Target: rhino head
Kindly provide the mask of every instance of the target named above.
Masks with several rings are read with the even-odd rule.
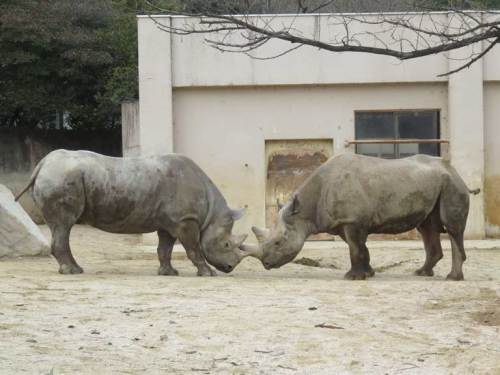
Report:
[[[265,269],[278,268],[294,259],[301,250],[308,234],[308,223],[300,217],[301,209],[299,199],[295,194],[291,201],[280,209],[275,227],[270,230],[251,227],[258,241],[258,245],[242,245],[241,249],[245,251],[248,256],[252,256],[260,259]]]
[[[244,209],[236,210],[228,209],[223,214],[218,216],[204,231],[201,238],[201,244],[204,256],[207,262],[220,271],[227,273],[231,272],[239,263],[242,259],[250,255],[249,252],[244,251],[240,248],[248,235],[233,235],[232,230],[234,222],[242,217],[244,213]]]

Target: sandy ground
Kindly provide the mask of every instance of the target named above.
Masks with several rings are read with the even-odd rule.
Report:
[[[369,281],[345,281],[341,278],[348,268],[348,250],[342,243],[310,243],[298,258],[307,257],[309,263],[320,267],[290,264],[278,270],[265,271],[255,259],[246,259],[232,274],[209,278],[196,277],[194,268],[181,251],[174,252],[174,265],[182,275],[178,277],[156,276],[157,262],[154,248],[140,245],[136,236],[112,235],[79,225],[72,233],[73,254],[87,273],[80,275],[58,275],[55,259],[47,258],[0,259],[0,374],[355,374],[500,374],[500,254],[499,241],[468,243],[468,259],[464,266],[465,282],[451,282],[443,280],[450,268],[450,253],[447,249],[434,278],[418,278],[410,274],[423,260],[424,254],[420,244],[415,242],[371,243],[372,266],[379,272]]]

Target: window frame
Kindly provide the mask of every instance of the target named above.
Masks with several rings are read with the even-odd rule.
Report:
[[[436,129],[436,138],[422,138],[423,141],[427,139],[441,139],[441,109],[437,108],[435,109],[409,109],[387,110],[354,110],[354,138],[356,141],[361,140],[365,140],[376,139],[374,138],[358,138],[357,121],[357,114],[364,114],[389,113],[393,116],[393,122],[394,138],[379,138],[389,141],[393,140],[395,143],[388,143],[394,145],[394,158],[397,159],[401,158],[399,145],[398,141],[412,138],[400,138],[399,123],[401,113],[432,113],[434,118],[433,123]],[[436,143],[437,151],[436,156],[441,157],[442,153],[441,143]],[[355,144],[355,153],[363,155],[357,151],[360,144]],[[382,157],[379,149],[377,157]],[[421,144],[426,142],[415,142],[417,144]]]

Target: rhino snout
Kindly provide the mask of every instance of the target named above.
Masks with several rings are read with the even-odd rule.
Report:
[[[264,261],[262,263],[264,267],[267,270],[269,270],[274,267],[273,266],[271,263]]]
[[[222,267],[221,267],[223,272],[228,273],[229,273],[235,268],[231,265],[226,265]]]

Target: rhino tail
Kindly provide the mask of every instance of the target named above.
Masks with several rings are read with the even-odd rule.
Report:
[[[475,195],[479,194],[481,190],[480,188],[472,189],[470,189],[468,188],[469,193]]]
[[[15,200],[16,201],[18,201],[23,194],[31,187],[32,187],[38,175],[43,164],[44,159],[42,159],[37,165],[34,170],[32,174],[29,182],[25,188],[18,194],[16,195]]]

